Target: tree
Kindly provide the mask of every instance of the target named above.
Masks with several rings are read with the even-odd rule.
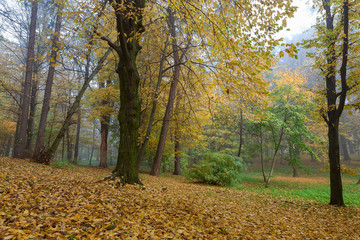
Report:
[[[171,39],[172,37],[172,46],[174,62],[174,70],[171,84],[170,88],[169,97],[162,126],[156,154],[154,158],[152,168],[150,174],[154,176],[158,176],[160,170],[161,162],[162,157],[165,145],[167,135],[170,123],[174,105],[176,94],[176,89],[179,81],[180,75],[180,66],[181,62],[179,52],[179,47],[177,41],[176,31],[175,26],[175,12],[170,6],[168,9],[168,23]]]
[[[305,42],[307,47],[313,47],[321,51],[323,54],[316,53],[309,56],[315,57],[316,68],[320,69],[325,80],[325,103],[321,108],[322,116],[326,123],[328,128],[328,132],[329,150],[328,155],[330,166],[330,205],[345,206],[343,198],[343,193],[341,175],[339,143],[339,125],[340,119],[346,104],[348,92],[353,91],[359,84],[358,77],[358,60],[357,52],[359,37],[358,30],[351,25],[359,19],[358,15],[359,3],[355,1],[350,4],[348,0],[337,1],[324,0],[315,2],[319,5],[322,16],[315,27],[315,38]]]
[[[34,0],[32,3],[31,16],[29,31],[29,36],[27,56],[27,61],[26,68],[24,85],[22,101],[21,110],[21,116],[18,128],[18,134],[16,137],[14,151],[14,157],[21,158],[25,158],[25,145],[27,128],[29,108],[30,102],[30,96],[32,77],[33,72],[34,56],[34,52],[36,29],[37,15],[38,5],[38,1]]]
[[[115,44],[105,37],[101,38],[108,42],[111,47],[115,50],[119,59],[116,71],[118,75],[120,83],[120,109],[118,117],[120,128],[120,139],[117,164],[111,178],[120,177],[122,184],[129,184],[140,183],[138,173],[137,160],[139,128],[140,104],[139,94],[138,90],[140,81],[140,77],[137,69],[136,58],[140,49],[139,41],[141,34],[144,30],[142,23],[145,0],[112,0],[110,2],[115,12],[117,37],[119,43]]]
[[[39,155],[41,150],[44,146],[45,132],[47,118],[50,106],[50,100],[55,70],[57,55],[60,45],[60,34],[62,19],[62,11],[63,5],[61,2],[58,7],[55,28],[52,41],[52,50],[50,55],[48,75],[47,77],[44,95],[42,108],[39,125],[37,137],[35,147],[33,158],[36,162],[42,162],[42,161]]]

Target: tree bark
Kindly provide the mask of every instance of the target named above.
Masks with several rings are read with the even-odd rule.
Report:
[[[299,176],[298,173],[297,169],[295,165],[296,164],[290,164],[292,165],[293,173],[293,177],[298,177]]]
[[[150,175],[157,176],[159,175],[159,171],[160,169],[163,152],[164,151],[167,134],[169,127],[173,110],[176,94],[176,90],[180,75],[180,66],[179,47],[177,43],[177,40],[175,26],[175,12],[170,8],[168,8],[168,23],[171,39],[172,37],[172,43],[174,63],[174,70],[173,77],[170,88],[169,97],[162,126],[159,140],[155,157],[154,158]]]
[[[101,126],[101,135],[100,154],[100,160],[99,167],[106,168],[107,166],[107,160],[108,140],[108,133],[110,118],[110,116],[108,112],[104,112],[106,113],[101,114],[100,118]],[[109,107],[109,102],[106,100],[102,100],[101,104],[104,108]],[[99,88],[103,88],[105,87],[105,83],[99,83]],[[111,84],[111,80],[107,81],[106,87],[107,87]]]
[[[37,101],[38,81],[35,79],[32,83],[31,97],[30,104],[30,110],[27,127],[27,137],[25,149],[25,156],[27,157],[31,157],[31,148],[33,136],[34,128],[34,124],[36,109]],[[36,76],[37,74],[37,70],[34,70],[34,75]],[[35,68],[37,68],[36,65]]]
[[[81,115],[80,106],[78,112],[77,117],[76,132],[76,136],[74,150],[74,159],[75,163],[78,163],[80,143],[80,138],[81,122]]]
[[[239,146],[237,156],[239,157],[241,156],[241,152],[243,143],[243,111],[244,110],[240,109],[240,121],[239,126],[240,130],[239,135]]]
[[[140,112],[140,99],[138,89],[139,89],[140,79],[136,64],[136,58],[141,48],[139,42],[139,38],[144,30],[142,23],[143,11],[145,4],[145,0],[112,0],[111,4],[115,11],[117,35],[119,44],[112,43],[109,39],[102,37],[116,52],[119,58],[118,65],[116,70],[119,77],[120,87],[120,109],[118,117],[120,128],[120,137],[118,158],[116,166],[110,178],[120,178],[122,184],[130,184],[141,183],[138,174],[137,160]]]
[[[181,175],[181,157],[180,140],[180,131],[179,127],[180,127],[178,122],[177,121],[176,125],[174,141],[175,141],[174,145],[175,157],[174,166],[174,170],[173,175]]]
[[[263,136],[262,127],[262,123],[260,123],[260,152],[261,168],[264,182],[265,182],[266,184],[267,180],[265,172],[264,164],[263,147]]]
[[[21,112],[21,116],[17,140],[15,143],[14,152],[14,157],[19,158],[25,158],[25,146],[27,127],[29,109],[30,99],[30,95],[32,78],[34,58],[34,51],[36,31],[36,27],[38,6],[38,1],[34,0],[32,3],[31,16],[29,32],[29,40],[28,45],[27,58],[25,78],[23,96],[22,101]]]
[[[50,100],[52,89],[53,82],[55,71],[56,62],[57,54],[59,50],[60,42],[59,44],[61,26],[62,20],[62,10],[63,6],[61,4],[58,9],[54,33],[52,40],[52,50],[50,56],[49,64],[49,68],[46,82],[44,95],[42,108],[39,125],[39,128],[37,136],[33,158],[34,162],[44,163],[40,153],[44,145],[45,134],[46,124],[48,114],[50,107]]]
[[[72,157],[72,148],[71,139],[69,131],[70,131],[69,128],[68,128],[66,132],[66,136],[67,150],[67,160],[70,161],[71,161]]]
[[[61,159],[64,159],[65,145],[65,139],[63,139],[62,142],[61,156]]]
[[[345,206],[343,196],[340,161],[339,142],[339,120],[345,105],[347,91],[349,90],[346,82],[347,74],[348,48],[348,29],[349,25],[348,10],[348,0],[343,1],[343,31],[344,35],[343,40],[341,66],[340,70],[341,84],[341,91],[339,96],[337,92],[336,75],[337,72],[336,67],[337,56],[336,49],[336,36],[334,36],[334,24],[333,26],[334,17],[331,11],[331,0],[323,0],[323,6],[326,13],[326,27],[329,32],[327,36],[328,44],[326,51],[327,73],[325,77],[326,82],[327,116],[323,113],[323,117],[327,124],[328,128],[329,152],[328,151],[330,167],[330,205]],[[338,95],[340,99],[338,104],[337,101]]]

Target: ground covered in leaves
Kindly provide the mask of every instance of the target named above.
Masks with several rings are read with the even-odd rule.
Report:
[[[118,187],[115,183],[107,181],[98,181],[110,174],[110,171],[95,168],[61,169],[35,164],[22,160],[7,158],[0,158],[0,239],[360,239],[360,209],[355,207],[340,208],[306,202],[297,202],[271,198],[251,192],[191,183],[179,178],[154,177],[142,175],[143,186],[132,186]]]

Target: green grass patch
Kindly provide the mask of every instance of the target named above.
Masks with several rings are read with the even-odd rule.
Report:
[[[262,175],[259,173],[247,173],[241,175],[242,183],[234,187],[237,189],[254,192],[260,195],[272,197],[291,201],[293,200],[319,203],[324,204],[328,204],[330,197],[330,188],[329,184],[321,183],[314,183],[302,182],[299,178],[299,182],[293,181],[285,181],[276,179],[277,176],[289,177],[288,174],[276,175],[271,181],[270,188],[265,188]],[[345,204],[348,206],[356,206],[360,207],[360,185],[356,183],[359,176],[348,176],[343,176],[344,182],[353,182],[349,184],[343,184],[343,192]],[[323,181],[328,178],[325,175]],[[318,175],[315,180],[318,179]]]
[[[68,161],[69,160],[63,159],[57,159],[59,160],[55,160],[52,164],[51,163],[52,167],[57,168],[70,168],[76,169],[80,168],[76,166]]]

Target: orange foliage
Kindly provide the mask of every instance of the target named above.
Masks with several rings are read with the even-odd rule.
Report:
[[[135,186],[129,185],[119,188],[115,182],[98,181],[109,174],[110,170],[90,168],[72,169],[57,169],[20,160],[7,158],[0,158],[0,227],[0,239],[7,239],[201,239],[355,239],[359,239],[360,208],[336,208],[331,206],[309,203],[283,201],[243,190],[237,190],[189,183],[179,178],[159,178],[142,175],[143,186]]]

